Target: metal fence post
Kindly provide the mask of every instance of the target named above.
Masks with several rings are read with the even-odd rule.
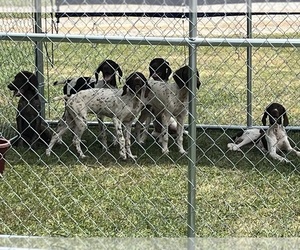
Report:
[[[190,92],[189,93],[189,114],[188,118],[189,122],[189,138],[188,142],[189,146],[188,156],[189,160],[188,165],[188,228],[187,235],[189,239],[188,244],[188,249],[195,249],[195,244],[194,240],[195,236],[195,216],[196,194],[196,119],[196,101],[195,97],[197,76],[196,71],[196,45],[192,43],[189,43],[189,63],[191,75],[191,79],[189,83]],[[197,0],[193,0],[189,2],[189,38],[191,42],[196,38],[197,34]]]
[[[36,74],[39,84],[39,91],[42,98],[41,99],[41,113],[42,117],[45,117],[45,108],[44,87],[44,70],[43,59],[44,61],[43,54],[43,43],[40,41],[36,41],[35,44],[35,70]],[[34,0],[34,33],[42,33],[41,10],[41,0]]]

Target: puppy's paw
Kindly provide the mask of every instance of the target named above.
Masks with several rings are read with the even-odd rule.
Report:
[[[169,154],[169,150],[167,149],[162,149],[162,154],[167,154],[165,155]]]
[[[82,153],[79,157],[82,159],[83,159],[87,158],[87,156],[83,154]]]
[[[240,149],[236,144],[232,143],[228,143],[227,146],[229,150],[236,151],[242,151]]]
[[[137,155],[128,154],[128,158],[133,159],[133,160],[137,159]]]
[[[187,154],[187,152],[183,149],[181,149],[179,150],[180,154]]]
[[[291,161],[285,158],[281,158],[280,161],[281,162],[290,164],[288,163],[291,163]]]
[[[120,158],[125,161],[126,159],[127,161],[127,156],[126,152],[125,154],[120,152]]]
[[[51,152],[51,150],[50,149],[46,149],[46,156],[50,156]]]

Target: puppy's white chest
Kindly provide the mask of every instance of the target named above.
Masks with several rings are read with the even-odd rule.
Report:
[[[285,129],[281,126],[277,124],[275,125],[274,125],[273,129],[271,129],[272,134],[277,141],[279,141],[286,137]]]

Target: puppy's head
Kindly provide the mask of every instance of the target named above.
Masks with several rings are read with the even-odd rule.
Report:
[[[183,87],[187,87],[188,85],[189,80],[191,79],[190,74],[190,68],[187,66],[183,66],[183,67],[174,72],[173,78],[177,85],[179,89],[182,89]],[[197,86],[198,90],[201,84],[199,80],[199,73],[197,70]]]
[[[120,80],[123,75],[123,73],[120,67],[117,63],[112,60],[107,59],[101,63],[100,64],[96,70],[95,75],[96,80],[98,83],[99,77],[99,73],[102,72],[103,78],[104,81],[108,84],[114,87],[117,87],[116,80],[115,75],[116,77],[116,73],[118,73],[119,79]]]
[[[273,125],[275,123],[280,124],[284,124],[282,125],[286,126],[290,123],[289,122],[286,110],[283,105],[282,105],[278,103],[273,103],[268,106],[267,107],[262,118],[262,122],[264,126],[265,126],[267,122],[266,121],[267,117],[269,117],[269,121],[270,125]]]
[[[171,76],[172,71],[169,65],[169,62],[162,58],[155,58],[150,62],[149,67],[149,71],[150,75],[149,78],[151,78],[151,76],[154,80],[163,81],[168,81],[169,79],[170,74]]]
[[[132,73],[127,77],[125,85],[123,87],[123,91],[122,96],[126,94],[128,90],[132,93],[140,96],[143,89],[145,88],[145,97],[147,97],[149,93],[150,89],[150,85],[149,87],[146,77],[141,73],[139,72],[136,72]]]
[[[29,92],[36,93],[38,92],[38,82],[37,77],[33,73],[26,71],[21,71],[16,75],[14,79],[8,86],[9,89],[14,92],[14,96],[22,96]]]

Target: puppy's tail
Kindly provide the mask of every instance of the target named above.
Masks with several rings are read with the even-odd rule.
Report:
[[[58,85],[62,85],[66,84],[66,80],[62,80],[64,79],[57,81],[56,80],[53,84],[54,86]]]

